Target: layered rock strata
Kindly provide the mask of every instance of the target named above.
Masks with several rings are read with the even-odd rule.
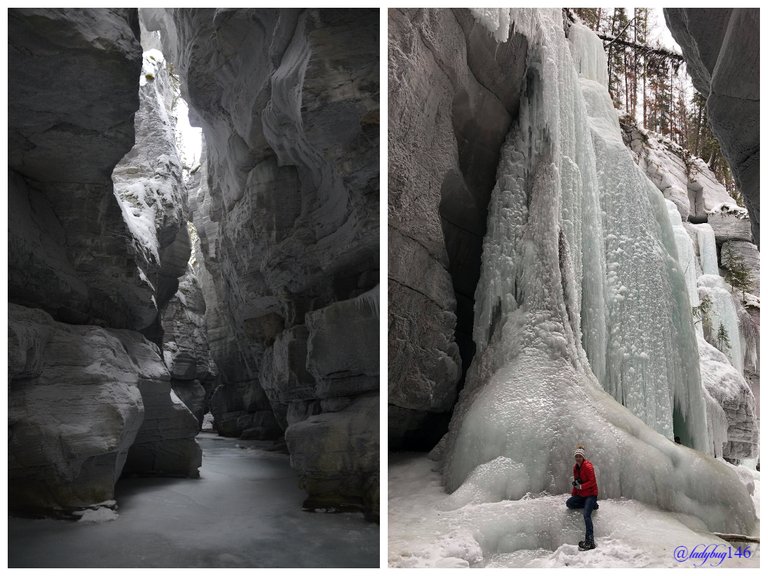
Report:
[[[200,285],[206,302],[205,318],[211,355],[219,369],[221,383],[209,400],[216,427],[220,434],[271,439],[286,433],[293,462],[309,495],[307,506],[359,506],[372,512],[378,498],[377,421],[372,416],[378,384],[378,324],[373,319],[370,290],[378,284],[378,12],[374,10],[205,10],[143,10],[146,29],[161,31],[165,53],[178,71],[193,122],[203,128],[207,150],[201,168],[190,177],[189,201],[201,245]],[[322,421],[309,435],[302,431],[313,417]],[[312,357],[313,346],[325,350],[323,359]],[[326,331],[338,339],[329,344]],[[372,457],[359,458],[362,450]]]
[[[177,162],[172,157],[173,132],[160,100],[170,97],[142,75],[141,106],[136,120],[138,144],[119,168],[116,182],[125,194],[114,194],[111,172],[134,144],[134,116],[140,104],[139,89],[142,61],[137,10],[122,9],[14,9],[9,11],[9,78],[10,188],[9,339],[13,362],[10,367],[11,508],[41,510],[78,508],[112,500],[115,486],[127,460],[133,472],[196,475],[201,453],[194,439],[198,428],[195,419],[170,392],[170,379],[158,349],[137,331],[159,339],[159,308],[175,292],[175,276],[184,272],[189,251],[180,210]],[[172,196],[152,194],[172,186]],[[137,201],[127,211],[120,201]]]

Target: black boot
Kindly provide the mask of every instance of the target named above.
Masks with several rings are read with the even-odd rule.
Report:
[[[593,537],[589,537],[584,540],[585,541],[580,541],[578,545],[580,550],[584,551],[593,549],[596,547],[594,541]]]

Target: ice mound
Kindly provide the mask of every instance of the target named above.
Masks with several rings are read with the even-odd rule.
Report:
[[[636,501],[621,499],[600,499],[600,510],[593,513],[597,549],[586,553],[577,551],[576,543],[584,537],[584,526],[581,511],[565,509],[566,495],[541,495],[514,501],[507,500],[489,503],[470,503],[451,511],[444,503],[451,498],[443,491],[435,464],[423,456],[406,455],[389,466],[389,567],[565,567],[609,566],[614,567],[672,567],[689,565],[675,561],[673,553],[678,546],[692,547],[698,544],[718,544],[723,548],[725,542],[706,532],[706,527],[700,519],[689,515],[670,513]],[[753,545],[753,553],[749,559],[726,559],[726,567],[759,566],[759,551]]]

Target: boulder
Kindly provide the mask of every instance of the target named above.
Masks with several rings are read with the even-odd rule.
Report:
[[[114,488],[144,419],[144,406],[135,363],[116,334],[96,326],[75,326],[56,322],[45,311],[9,304],[9,509],[18,511],[74,510],[114,499]]]
[[[300,472],[302,486],[309,494],[303,505],[310,509],[344,509],[348,507],[361,508],[374,519],[378,519],[379,477],[378,461],[379,457],[378,428],[379,416],[379,399],[375,397],[360,397],[342,411],[319,414],[292,425],[286,430],[286,439],[291,456],[291,465]]]

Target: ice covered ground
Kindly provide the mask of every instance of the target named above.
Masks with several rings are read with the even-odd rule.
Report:
[[[566,495],[529,495],[520,500],[489,503],[469,503],[457,508],[456,497],[447,495],[441,485],[437,464],[422,454],[400,454],[390,458],[389,479],[389,566],[394,567],[667,567],[699,565],[700,559],[677,562],[672,555],[679,546],[692,550],[698,544],[719,544],[718,552],[726,552],[729,544],[711,535],[701,521],[693,516],[666,512],[633,500],[601,500],[599,510],[593,514],[597,549],[586,552],[579,551],[576,543],[584,537],[584,525],[580,511],[570,511],[565,508]],[[750,559],[726,558],[719,567],[759,567],[759,549],[752,543]],[[745,471],[744,476],[757,475],[756,492],[759,492],[759,472]],[[720,560],[711,558],[704,564],[715,566]],[[759,507],[758,494],[752,497]]]
[[[11,518],[9,522],[9,567],[377,567],[379,562],[379,526],[365,522],[361,514],[304,513],[300,508],[305,495],[298,487],[296,474],[289,467],[288,456],[259,449],[259,443],[224,438],[202,433],[198,439],[204,449],[200,479],[127,479],[118,484],[118,517],[114,520],[79,522]]]

